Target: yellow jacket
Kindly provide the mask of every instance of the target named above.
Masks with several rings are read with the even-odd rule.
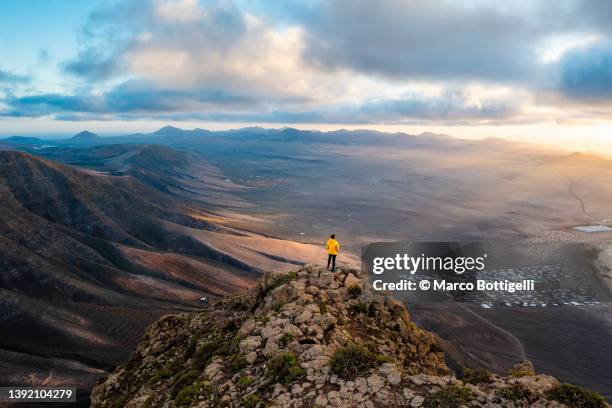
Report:
[[[330,255],[337,255],[340,249],[340,246],[337,240],[333,239],[330,238],[327,242],[326,247],[327,250]]]

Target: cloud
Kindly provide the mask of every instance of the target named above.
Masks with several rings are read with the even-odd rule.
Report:
[[[219,89],[204,89],[184,91],[160,88],[146,81],[131,80],[122,83],[103,94],[67,95],[52,93],[38,95],[20,96],[10,95],[1,100],[8,107],[2,115],[7,116],[20,116],[31,117],[56,115],[61,118],[76,118],[75,114],[87,114],[88,118],[92,114],[146,114],[153,115],[160,112],[203,111],[214,109],[222,109],[230,106],[234,108],[242,106],[255,107],[257,102],[247,97],[228,93]]]
[[[334,104],[314,109],[300,109],[290,110],[261,108],[261,101],[238,95],[228,94],[221,90],[177,91],[169,89],[154,89],[148,82],[128,81],[101,95],[73,95],[49,94],[21,97],[12,96],[2,101],[11,108],[1,115],[8,116],[27,117],[52,116],[58,120],[73,121],[91,120],[96,117],[101,120],[119,119],[124,120],[151,119],[181,121],[198,120],[224,122],[371,124],[381,123],[394,124],[435,121],[439,123],[461,123],[468,120],[493,121],[503,121],[519,113],[519,95],[508,93],[496,98],[480,94],[480,90],[448,92],[435,96],[413,94],[394,99],[368,99],[357,103]]]
[[[0,71],[0,84],[7,85],[14,85],[28,82],[30,79],[28,76],[16,74],[7,71],[1,70]]]
[[[537,68],[537,42],[544,36],[558,29],[558,25],[526,14],[519,9],[500,9],[490,2],[481,2],[479,7],[470,6],[469,2],[438,0],[419,2],[396,0],[382,0],[375,2],[364,0],[330,0],[322,3],[320,7],[303,22],[307,28],[307,46],[305,51],[308,59],[329,69],[342,68],[395,78],[496,80],[503,81],[522,79],[532,76]]]
[[[84,25],[75,57],[60,66],[78,84],[63,91],[7,94],[0,100],[3,116],[51,116],[59,120],[158,118],[156,119],[304,123],[408,123],[429,122],[514,123],[564,115],[579,104],[599,103],[610,99],[609,49],[600,45],[610,42],[612,30],[607,22],[612,9],[608,0],[548,0],[505,2],[482,0],[433,0],[426,2],[395,0],[327,0],[268,2],[240,2],[229,0],[128,0],[93,12]]]
[[[118,60],[115,55],[104,55],[94,48],[89,48],[80,52],[77,58],[64,64],[64,70],[68,73],[90,80],[97,81],[108,79],[113,77],[121,73],[122,65]]]
[[[600,101],[608,102],[612,101],[612,43],[607,43],[603,44],[596,44],[592,46],[582,47],[571,51],[564,55],[560,63],[561,71],[561,89],[566,96],[575,99],[587,101]]]

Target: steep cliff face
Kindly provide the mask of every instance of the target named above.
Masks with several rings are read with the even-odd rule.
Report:
[[[560,387],[554,378],[535,374],[529,362],[517,367],[510,378],[501,378],[482,370],[467,370],[462,381],[451,375],[433,336],[417,327],[411,320],[404,306],[388,297],[373,293],[363,283],[363,277],[356,270],[342,270],[332,273],[322,268],[310,266],[288,274],[265,276],[256,291],[248,295],[228,297],[210,306],[203,313],[166,316],[149,328],[133,359],[97,384],[92,394],[92,407],[222,407],[262,407],[267,406],[288,407],[341,406],[349,407],[418,406],[458,407],[463,405],[484,406],[564,406],[549,392]],[[593,399],[593,406],[606,406],[597,396],[585,392],[585,396]]]

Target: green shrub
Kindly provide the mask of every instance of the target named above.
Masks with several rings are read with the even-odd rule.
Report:
[[[368,307],[363,303],[355,303],[357,304],[352,304],[349,308],[349,312],[354,315],[361,314],[366,314],[368,311]]]
[[[221,346],[216,350],[216,354],[224,355],[229,356],[239,353],[239,345],[242,337],[236,334],[231,340],[222,342]]]
[[[171,398],[175,398],[180,391],[187,386],[192,384],[196,381],[200,374],[198,370],[189,370],[180,375],[174,382],[171,393]]]
[[[233,332],[239,329],[239,327],[237,323],[234,319],[228,319],[223,325],[223,330],[227,332]]]
[[[237,353],[230,356],[229,361],[229,368],[232,372],[236,373],[236,372],[240,371],[248,366],[248,362],[245,357],[243,353]]]
[[[113,402],[112,407],[113,408],[122,408],[126,405],[129,400],[128,396],[124,395],[118,399]]]
[[[517,378],[528,376],[532,376],[536,375],[535,370],[532,363],[528,360],[524,360],[511,368],[508,373],[511,376]]]
[[[185,359],[187,359],[191,357],[196,351],[199,338],[199,336],[195,334],[191,337],[185,352]]]
[[[220,305],[229,310],[240,311],[246,311],[250,310],[255,303],[255,297],[251,294],[240,294],[238,295],[228,296],[223,299]]]
[[[237,384],[238,388],[242,389],[246,388],[252,384],[253,383],[253,379],[251,376],[245,375],[243,376],[242,376],[238,379]]]
[[[196,402],[199,396],[203,395],[207,396],[212,393],[212,389],[209,384],[203,383],[197,383],[192,385],[184,387],[176,396],[175,403],[177,407],[188,407],[192,405]]]
[[[362,290],[361,286],[354,284],[348,287],[348,293],[352,298],[356,298],[360,296],[362,292]]]
[[[292,352],[284,352],[276,355],[268,361],[266,369],[266,377],[272,378],[276,381],[284,385],[287,385],[302,378],[305,374],[305,370],[299,366],[296,355]]]
[[[330,365],[332,372],[342,378],[349,379],[355,378],[359,374],[369,369],[377,366],[384,362],[389,362],[385,356],[379,355],[369,350],[366,346],[350,343],[335,351],[330,360]]]
[[[511,400],[515,402],[525,401],[529,402],[533,402],[537,398],[535,394],[522,384],[518,383],[514,383],[506,387],[502,388],[498,391],[498,395],[503,398]]]
[[[268,315],[264,314],[263,314],[255,317],[255,321],[258,322],[264,323],[264,324],[269,322],[271,319]]]
[[[467,367],[464,370],[464,374],[463,381],[467,383],[474,384],[488,383],[492,382],[492,378],[491,374],[488,370],[481,368],[476,369]]]
[[[287,345],[293,340],[294,336],[292,333],[284,333],[279,339],[279,344],[281,347],[285,347]]]
[[[250,394],[242,400],[242,406],[245,408],[264,408],[268,406],[267,404],[259,395],[255,394]]]
[[[218,351],[221,347],[223,343],[220,339],[214,339],[203,344],[195,353],[193,357],[193,365],[194,369],[201,370],[207,366],[211,362],[212,358]]]
[[[172,377],[179,372],[180,372],[183,367],[183,363],[177,359],[176,359],[169,362],[149,380],[149,384],[153,384],[157,383],[160,379],[167,379]]]
[[[151,394],[150,397],[149,395],[145,401],[144,401],[140,407],[141,408],[151,408],[153,405],[153,397]]]
[[[582,388],[575,385],[567,384],[559,384],[546,391],[546,397],[550,400],[554,400],[575,408],[603,408],[606,406],[604,398],[600,394],[582,389]]]
[[[448,385],[430,396],[427,402],[427,406],[433,408],[458,408],[462,405],[465,405],[474,399],[474,393],[467,387],[462,387],[455,385]]]

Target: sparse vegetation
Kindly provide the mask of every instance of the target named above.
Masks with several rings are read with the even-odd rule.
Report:
[[[604,398],[600,394],[586,390],[578,386],[569,384],[558,384],[546,392],[546,397],[550,400],[554,400],[562,403],[574,408],[603,408],[606,406]]]
[[[268,405],[259,395],[255,394],[251,394],[244,398],[242,402],[242,406],[245,408],[264,408],[268,406]]]
[[[147,398],[142,404],[140,408],[151,408],[153,405],[153,396],[151,395],[147,397]]]
[[[293,340],[294,336],[292,333],[285,333],[280,337],[278,342],[281,347],[285,347],[287,345]]]
[[[204,395],[208,395],[212,393],[212,388],[208,384],[199,382],[185,387],[177,394],[175,399],[175,403],[177,407],[188,407],[192,405],[196,402],[199,396]]]
[[[296,355],[292,352],[284,352],[276,355],[268,361],[266,371],[266,376],[271,377],[278,382],[285,385],[291,384],[293,382],[302,378],[305,374],[305,370],[299,366]]]
[[[467,387],[463,387],[455,385],[448,385],[430,396],[427,402],[427,406],[433,408],[457,408],[468,403],[474,399],[474,393]]]
[[[250,295],[236,295],[225,298],[223,302],[226,307],[231,310],[240,311],[246,311],[250,310],[254,303],[254,296]]]
[[[271,319],[268,315],[264,314],[263,314],[255,317],[255,321],[258,322],[264,323],[264,324],[269,322]]]
[[[183,368],[183,364],[177,359],[170,361],[159,371],[149,380],[149,384],[154,384],[163,379],[171,378],[179,372]]]
[[[356,298],[360,296],[362,292],[362,290],[361,286],[355,284],[348,287],[348,293],[352,298]]]
[[[195,334],[190,338],[190,341],[185,351],[185,359],[187,359],[191,357],[196,351],[199,338],[199,336]]]
[[[229,359],[229,369],[234,373],[239,371],[247,367],[248,363],[243,353],[237,353],[232,355],[231,355]]]
[[[189,370],[180,375],[175,381],[172,388],[171,395],[174,399],[180,391],[187,386],[192,384],[196,381],[200,374],[198,370]]]
[[[267,288],[267,292],[270,292],[286,283],[296,279],[297,277],[297,272],[293,271],[286,274],[273,276],[270,282],[268,282]]]
[[[533,365],[530,361],[526,360],[517,364],[511,368],[507,373],[512,377],[518,378],[528,376],[532,376],[536,375]]]
[[[360,303],[352,304],[349,308],[350,313],[354,315],[361,314],[365,314],[368,312],[368,308],[365,303],[358,302]]]
[[[482,368],[473,368],[466,367],[464,370],[464,374],[463,381],[466,383],[475,384],[473,385],[484,383],[488,383],[492,382],[492,377],[491,373],[487,370]]]
[[[239,327],[235,319],[228,319],[223,325],[223,330],[227,332],[233,332],[239,329]]]
[[[126,395],[122,396],[113,402],[115,403],[112,404],[112,408],[123,408],[129,400],[129,399]]]
[[[193,357],[193,365],[194,369],[200,370],[207,366],[210,362],[213,356],[217,351],[221,347],[222,343],[220,339],[214,339],[203,344],[195,353]]]
[[[251,385],[253,383],[253,379],[251,376],[245,375],[239,378],[237,382],[237,386],[242,389],[244,389]]]
[[[536,398],[535,394],[526,387],[519,383],[514,383],[506,387],[502,388],[498,391],[498,395],[503,398],[514,401],[516,403],[523,401],[525,401],[528,403],[534,401]]]
[[[229,356],[233,355],[239,352],[239,344],[243,337],[236,335],[228,341],[223,342],[216,352],[218,354]]]
[[[330,360],[330,365],[332,372],[340,377],[347,379],[355,378],[359,374],[369,369],[377,366],[384,362],[389,362],[386,357],[373,352],[364,346],[353,343],[349,343],[335,351]]]

